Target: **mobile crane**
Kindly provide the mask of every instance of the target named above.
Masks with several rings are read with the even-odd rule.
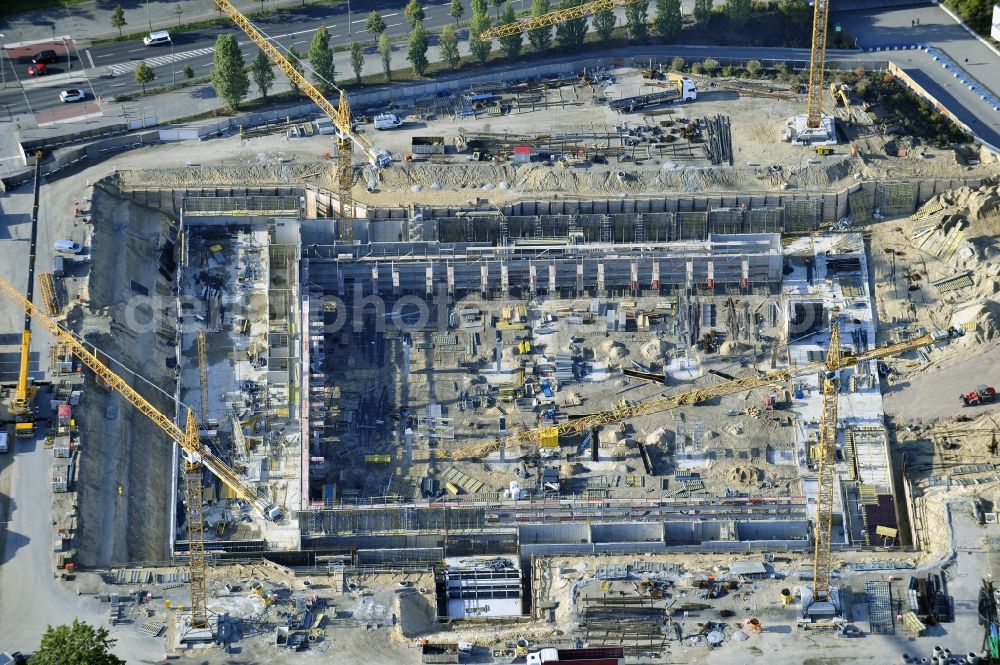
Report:
[[[29,438],[35,435],[35,428],[33,412],[33,401],[38,389],[30,383],[29,372],[31,337],[31,317],[26,312],[20,346],[18,381],[10,403],[9,411],[15,418],[15,436],[19,438]],[[34,186],[28,264],[27,298],[29,302],[33,299],[40,195],[41,161],[41,152],[35,152]]]
[[[352,154],[353,146],[357,145],[365,154],[372,167],[376,170],[390,166],[392,159],[390,153],[377,147],[366,137],[356,131],[345,91],[340,90],[338,103],[336,107],[298,71],[276,46],[227,0],[213,0],[219,11],[224,12],[267,56],[289,79],[295,86],[309,97],[330,119],[337,129],[338,147],[338,180],[339,210],[342,223],[340,227],[340,240],[349,244],[353,242],[352,221],[355,215],[352,196],[353,176]]]
[[[191,581],[191,625],[196,628],[208,628],[206,572],[203,511],[202,467],[206,468],[234,492],[236,496],[248,502],[268,521],[279,522],[284,516],[282,511],[235,472],[228,464],[213,453],[200,439],[200,428],[191,408],[187,409],[185,427],[181,428],[169,417],[161,412],[106,365],[77,338],[54,321],[4,279],[0,278],[0,293],[21,308],[52,335],[56,342],[72,349],[74,355],[108,386],[145,415],[182,448],[185,459],[184,479],[189,539],[189,566]]]

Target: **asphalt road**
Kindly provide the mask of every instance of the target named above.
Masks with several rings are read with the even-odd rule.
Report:
[[[174,34],[172,46],[146,47],[138,40],[106,44],[77,50],[74,45],[56,41],[50,46],[32,47],[22,54],[10,52],[2,70],[5,81],[21,80],[24,88],[5,87],[0,95],[1,116],[43,112],[38,120],[45,121],[44,111],[60,107],[59,91],[69,88],[83,88],[93,98],[139,91],[142,87],[132,79],[135,66],[144,59],[157,76],[155,85],[184,80],[183,68],[190,65],[198,78],[209,75],[213,65],[213,47],[220,34],[235,34],[247,62],[255,56],[256,50],[252,42],[234,25],[223,26]],[[394,0],[390,2],[366,3],[366,12],[353,12],[349,18],[346,4],[323,5],[283,11],[273,16],[254,20],[256,26],[286,49],[293,46],[304,55],[319,25],[326,25],[331,34],[333,45],[370,41],[375,38],[363,28],[368,13],[374,6],[384,18],[389,35],[397,39],[411,32],[404,13],[405,2]],[[26,75],[31,55],[43,48],[51,48],[60,53],[60,62],[49,66],[50,76],[31,79]],[[448,13],[451,2],[436,0],[425,5],[425,28],[436,29],[455,20]],[[466,20],[471,12],[471,2],[466,0]],[[517,0],[528,8],[531,4],[526,0]],[[68,49],[70,57],[65,61],[61,59]]]

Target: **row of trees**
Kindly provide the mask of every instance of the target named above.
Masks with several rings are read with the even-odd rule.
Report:
[[[214,66],[211,79],[217,93],[233,111],[248,94],[251,79],[265,100],[275,81],[274,65],[263,52],[259,52],[247,68],[234,35],[222,35],[217,38]],[[582,17],[499,39],[500,50],[509,58],[518,58],[527,42],[535,52],[543,52],[556,45],[565,50],[577,50],[584,44],[588,30],[588,17]],[[304,71],[303,59],[307,59],[311,65],[313,84],[327,95],[335,89],[336,72],[329,32],[323,25],[316,32],[305,57],[292,46],[286,56],[300,74]],[[406,57],[417,75],[424,76],[429,66],[428,51],[429,39],[424,26],[425,12],[420,0],[409,0],[404,12],[411,28]],[[492,42],[480,36],[493,24],[487,0],[472,0],[469,34],[469,53],[482,64],[489,60],[493,47]],[[656,0],[652,26],[661,39],[669,42],[677,39],[683,27],[681,0]],[[456,27],[466,10],[461,0],[451,0],[449,12],[457,24],[444,26],[438,37],[441,59],[451,68],[457,68],[461,62]],[[365,29],[374,36],[386,79],[391,80],[392,45],[385,20],[374,10],[365,20]],[[628,5],[625,9],[625,30],[630,40],[643,41],[649,37],[649,1]],[[726,0],[725,11],[731,26],[738,29],[748,24],[752,8],[752,0]],[[611,9],[593,15],[593,28],[600,41],[610,40],[617,26],[617,18]],[[587,0],[560,0],[556,7],[551,0],[532,0],[531,15],[537,17],[558,9],[567,9],[584,4]],[[498,25],[517,21],[517,15],[510,0],[493,0]],[[350,45],[350,62],[357,81],[361,83],[365,58],[363,44],[355,42]],[[713,0],[695,0],[694,15],[699,24],[708,24],[713,12]],[[144,62],[136,67],[134,78],[144,86],[154,80],[155,74]],[[117,6],[113,14],[113,24],[120,28],[125,22]],[[782,0],[787,3],[801,0]]]

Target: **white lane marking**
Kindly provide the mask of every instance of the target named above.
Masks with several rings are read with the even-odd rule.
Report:
[[[214,47],[208,47],[179,53],[169,54],[143,60],[149,67],[154,67],[214,53]],[[139,61],[109,65],[108,70],[114,75],[118,75],[134,71]]]

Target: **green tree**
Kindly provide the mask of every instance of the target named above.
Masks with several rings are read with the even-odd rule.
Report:
[[[455,19],[456,26],[464,14],[465,10],[462,0],[451,0],[449,15]]]
[[[212,82],[217,95],[224,100],[230,110],[237,111],[239,104],[248,92],[250,83],[245,67],[245,63],[234,34],[225,34],[218,37],[215,45],[214,64],[212,75]]]
[[[694,16],[699,25],[706,25],[710,22],[713,0],[695,0],[694,9]]]
[[[593,27],[599,38],[603,42],[607,42],[612,38],[616,22],[616,18],[613,10],[609,9],[596,13],[593,20]]]
[[[627,6],[625,10],[626,22],[627,31],[633,41],[644,41],[648,36],[648,2],[639,2]]]
[[[556,40],[563,49],[570,50],[575,50],[580,48],[583,44],[586,37],[587,29],[587,17],[580,17],[582,18],[567,20],[557,25],[556,30]],[[560,0],[559,9],[569,9],[584,4],[586,0]]]
[[[409,39],[407,59],[412,65],[416,74],[423,77],[429,63],[427,56],[428,40],[422,22],[417,22],[413,29]]]
[[[134,80],[140,83],[144,94],[145,94],[145,85],[152,82],[155,78],[155,72],[144,62],[139,62],[134,71]]]
[[[304,70],[301,54],[293,46],[288,48],[287,58],[295,70],[300,74],[302,74]],[[291,90],[297,95],[301,94],[300,87],[290,80]]]
[[[713,58],[706,58],[702,64],[703,70],[705,74],[712,75],[719,67],[719,61]]]
[[[460,65],[461,59],[454,25],[448,24],[443,27],[440,33],[438,42],[441,56],[450,69],[455,69]]]
[[[379,38],[383,34],[387,27],[385,22],[379,13],[375,11],[372,11],[365,20],[365,30]]]
[[[351,44],[350,50],[351,56],[351,65],[356,77],[357,84],[361,86],[362,78],[362,72],[364,64],[364,58],[362,45],[356,41]]]
[[[273,69],[273,64],[263,51],[259,51],[249,66],[249,73],[254,83],[259,90],[264,101],[266,102],[268,90],[272,87],[275,80],[275,75]]]
[[[746,63],[746,70],[750,76],[755,77],[759,74],[762,68],[762,63],[758,60],[751,60]]]
[[[410,23],[411,27],[415,27],[417,23],[422,22],[425,18],[425,14],[424,9],[419,0],[410,0],[405,9],[405,14],[408,22]]]
[[[752,7],[752,0],[726,0],[726,13],[732,27],[738,30],[744,28],[749,21]]]
[[[542,52],[546,50],[551,46],[552,36],[552,26],[547,26],[528,31],[528,39],[535,51]],[[535,18],[551,12],[551,5],[550,0],[532,0],[531,15]]]
[[[680,0],[657,0],[656,8],[655,27],[662,40],[668,42],[674,42],[680,34],[682,29],[683,23]]]
[[[111,13],[110,20],[111,27],[118,29],[120,37],[122,36],[122,29],[127,23],[124,15],[124,11],[122,5],[118,4]]]
[[[71,626],[63,625],[55,627],[49,625],[41,640],[40,646],[31,657],[32,665],[126,665],[126,661],[112,654],[111,650],[117,641],[110,637],[107,628],[96,628],[84,622],[74,620]]]
[[[185,65],[182,71],[183,75],[188,79],[194,78],[195,74],[194,70],[189,65]]]
[[[470,25],[469,40],[469,46],[470,52],[474,56],[483,64],[488,60],[492,47],[491,41],[482,39],[481,34],[490,27],[491,21],[488,12],[488,8],[486,4],[486,0],[472,0],[472,16]]]
[[[391,72],[392,46],[390,38],[386,33],[382,33],[378,39],[378,48],[387,82],[391,80]]]
[[[509,58],[517,58],[520,54],[523,44],[523,36],[521,32],[517,34],[499,38],[500,47]],[[498,20],[500,24],[508,24],[516,21],[516,14],[511,2],[506,2],[502,13]]]
[[[673,58],[671,62],[670,69],[676,72],[682,72],[684,68],[685,64],[684,58],[678,56]]]
[[[333,60],[333,52],[329,45],[330,37],[329,33],[325,26],[320,26],[314,36],[307,54],[313,73],[314,82],[325,94],[334,88],[336,72]]]

